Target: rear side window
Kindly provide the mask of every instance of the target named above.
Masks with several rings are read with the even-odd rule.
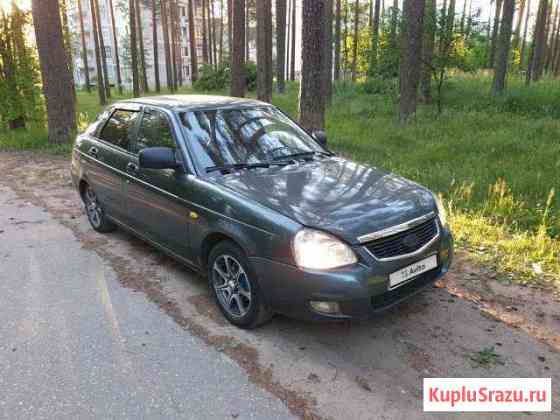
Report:
[[[139,113],[134,111],[122,110],[116,110],[103,128],[99,136],[103,140],[113,144],[124,149],[127,149],[134,133],[134,130]]]
[[[174,149],[176,148],[175,142],[170,124],[165,114],[159,111],[153,110],[146,110],[143,115],[138,134],[135,141],[130,144],[129,150],[133,153],[139,153],[142,149],[152,147],[166,147]]]

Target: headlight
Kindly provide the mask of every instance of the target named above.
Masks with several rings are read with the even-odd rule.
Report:
[[[443,227],[447,227],[447,213],[445,208],[440,198],[439,197],[434,195],[434,200],[435,198],[439,218],[441,223]]]
[[[326,233],[320,231],[309,229],[303,229],[297,233],[293,242],[294,256],[297,265],[302,268],[318,270],[326,270],[353,264],[357,262],[357,257],[350,247],[335,237]]]

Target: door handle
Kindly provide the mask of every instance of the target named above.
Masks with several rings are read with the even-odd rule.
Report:
[[[138,166],[132,162],[129,162],[126,167],[126,169],[129,174],[133,174],[133,175],[137,174],[138,170]]]
[[[93,157],[98,157],[98,149],[96,147],[92,147],[88,150],[88,154]]]

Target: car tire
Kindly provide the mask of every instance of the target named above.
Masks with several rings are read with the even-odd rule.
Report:
[[[223,241],[215,246],[211,251],[208,260],[208,275],[209,283],[217,304],[222,313],[233,325],[245,329],[254,329],[269,321],[273,314],[266,305],[259,287],[256,276],[243,250],[237,245],[231,241]]]
[[[97,197],[91,186],[86,184],[85,188],[83,190],[82,198],[83,200],[87,217],[90,224],[94,230],[100,233],[108,233],[113,231],[116,229],[116,225],[109,220],[97,199]]]

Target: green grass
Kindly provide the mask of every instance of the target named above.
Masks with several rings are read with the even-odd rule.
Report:
[[[444,112],[438,116],[434,106],[420,106],[416,121],[405,128],[397,124],[398,103],[394,83],[374,87],[383,94],[367,94],[363,86],[344,83],[336,85],[332,104],[327,111],[327,129],[330,147],[341,155],[387,169],[425,185],[441,195],[450,211],[450,221],[459,246],[470,251],[471,255],[502,273],[507,273],[514,282],[553,285],[560,288],[560,152],[560,88],[555,81],[546,80],[526,88],[522,80],[510,80],[507,94],[496,99],[489,95],[491,79],[482,75],[453,75],[444,92]],[[14,133],[0,133],[0,150],[16,150],[31,149],[62,153],[69,151],[69,146],[48,147],[44,128]],[[96,95],[80,92],[78,96],[80,128],[84,128],[100,111]],[[297,117],[298,85],[289,82],[286,94],[274,96],[273,103],[291,115]]]

